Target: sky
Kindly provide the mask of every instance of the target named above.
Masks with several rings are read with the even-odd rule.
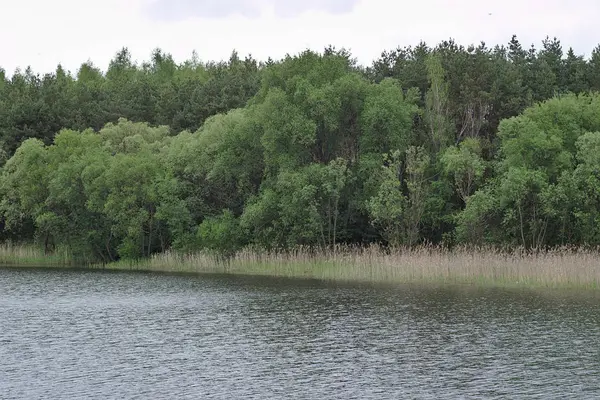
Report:
[[[18,67],[23,69],[30,65],[36,73],[53,72],[59,63],[74,74],[82,63],[89,60],[104,71],[119,48],[128,47],[137,62],[148,60],[153,49],[160,48],[180,62],[190,58],[194,49],[203,61],[228,59],[234,48],[242,56],[250,54],[258,60],[279,59],[287,54],[296,54],[308,48],[319,51],[328,45],[349,49],[361,65],[370,65],[383,51],[418,43],[422,40],[432,45],[451,38],[464,45],[486,42],[490,46],[507,43],[515,33],[526,49],[533,43],[539,48],[545,36],[560,38],[565,52],[571,45],[577,54],[588,56],[600,40],[600,34],[596,27],[600,17],[600,0],[410,0],[108,0],[0,0],[0,65],[9,75]]]

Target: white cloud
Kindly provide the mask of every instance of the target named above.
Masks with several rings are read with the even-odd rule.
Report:
[[[350,12],[359,0],[307,0],[299,1],[277,0],[148,0],[143,8],[146,15],[156,21],[179,21],[197,17],[208,18],[223,18],[234,15],[240,15],[250,18],[259,17],[265,10],[272,9],[278,16],[287,17],[293,17],[310,10],[320,10],[334,14]]]
[[[572,45],[578,54],[589,54],[600,40],[596,32],[596,21],[600,20],[600,3],[596,0],[563,1],[506,0],[502,2],[461,0],[422,0],[415,2],[403,2],[387,0],[358,0],[353,8],[344,0],[322,1],[228,0],[202,1],[205,7],[188,9],[182,6],[166,9],[149,19],[150,0],[105,0],[101,1],[79,0],[19,0],[4,4],[0,19],[0,66],[11,72],[18,66],[23,68],[30,64],[38,72],[52,72],[60,61],[68,70],[74,71],[88,58],[105,70],[109,61],[122,46],[127,46],[137,60],[147,60],[153,48],[160,47],[180,61],[189,57],[195,48],[203,60],[227,59],[234,47],[242,56],[250,53],[258,59],[279,58],[288,53],[294,54],[307,48],[321,50],[328,44],[349,48],[362,64],[370,64],[381,52],[399,46],[414,45],[423,40],[432,45],[451,37],[465,45],[483,40],[490,46],[509,41],[514,32],[526,48],[533,42],[538,48],[546,35],[559,37],[565,50]]]

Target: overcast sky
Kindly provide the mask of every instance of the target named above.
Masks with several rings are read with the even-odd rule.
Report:
[[[600,0],[446,0],[298,0],[4,0],[0,0],[0,66],[10,73],[16,68],[31,65],[36,72],[52,72],[58,63],[75,73],[81,63],[89,59],[105,71],[109,61],[121,47],[127,46],[138,61],[147,60],[153,48],[159,47],[172,54],[177,62],[189,58],[194,48],[202,60],[226,60],[235,47],[242,56],[250,53],[261,61],[270,56],[277,59],[288,53],[294,54],[308,48],[321,51],[328,44],[349,48],[361,64],[369,64],[385,50],[407,45],[415,45],[421,40],[434,44],[451,37],[465,45],[483,40],[491,46],[497,43],[507,43],[514,32],[526,48],[533,42],[538,48],[546,35],[560,38],[565,50],[572,45],[577,53],[587,55],[600,41],[600,32],[597,28],[600,17]]]

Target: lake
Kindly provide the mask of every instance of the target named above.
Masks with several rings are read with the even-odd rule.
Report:
[[[71,270],[19,269],[1,268],[0,273],[0,397],[4,399],[139,399],[162,398],[193,399],[327,399],[600,398],[600,294],[592,292],[459,288],[455,287],[344,285],[323,282],[223,276],[192,276]]]

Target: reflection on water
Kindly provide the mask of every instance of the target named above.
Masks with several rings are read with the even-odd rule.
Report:
[[[0,399],[77,398],[96,399],[165,398],[248,399],[292,398],[296,399],[503,398],[600,398],[600,295],[590,292],[492,290],[422,287],[386,287],[335,285],[314,282],[216,276],[200,277],[95,272],[0,269]]]

